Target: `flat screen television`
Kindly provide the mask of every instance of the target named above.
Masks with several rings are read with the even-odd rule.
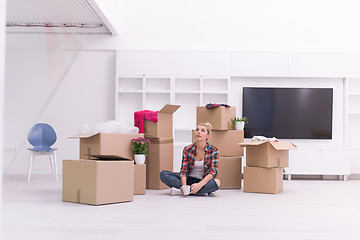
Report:
[[[247,139],[256,136],[275,137],[281,139],[332,139],[333,88],[274,88],[252,87],[243,87],[243,116],[247,117],[249,121],[245,126],[244,131],[244,135]]]

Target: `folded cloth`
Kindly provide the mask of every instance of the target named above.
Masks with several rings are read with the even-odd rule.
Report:
[[[206,104],[206,108],[209,109],[218,108],[216,107],[225,106],[227,108],[231,107],[230,106],[226,104],[220,104],[212,103],[208,103],[210,104]]]
[[[253,141],[271,141],[278,142],[278,141],[275,137],[269,138],[268,138],[264,136],[255,136],[250,140]]]
[[[143,111],[138,111],[134,112],[134,126],[139,128],[139,133],[144,133],[144,120],[150,120],[154,122],[157,122],[158,120],[157,115],[158,111],[142,110]]]

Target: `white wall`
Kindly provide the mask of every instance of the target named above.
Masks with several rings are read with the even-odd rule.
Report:
[[[27,135],[31,127],[37,122],[46,122],[53,126],[59,138],[53,147],[58,148],[57,155],[59,163],[64,159],[78,159],[78,140],[69,140],[68,137],[76,133],[83,124],[100,122],[114,119],[115,51],[86,51],[64,50],[22,50],[8,49],[6,57],[5,130],[5,138],[4,147],[9,151],[5,152],[4,173],[26,173],[28,165],[28,149],[31,145],[27,141]],[[33,173],[51,173],[50,163],[46,157],[34,160]]]
[[[256,0],[252,1],[240,0],[154,0],[150,1],[144,0],[119,1],[114,0],[97,0],[99,5],[117,30],[118,36],[37,34],[7,34],[6,81],[5,148],[11,150],[5,154],[4,171],[25,173],[27,169],[27,146],[26,136],[31,126],[38,121],[50,122],[57,130],[59,139],[55,147],[59,146],[58,159],[77,157],[77,141],[65,139],[85,123],[114,119],[114,106],[115,50],[168,50],[274,52],[351,52],[360,51],[360,36],[356,31],[360,22],[360,15],[356,12],[360,5],[357,0]],[[34,171],[43,172],[49,169],[48,162],[34,167]]]
[[[118,32],[118,36],[104,40],[103,36],[83,36],[76,39],[86,48],[99,48],[129,50],[177,50],[262,51],[312,51],[329,52],[360,51],[360,35],[358,30],[360,22],[360,16],[358,12],[360,2],[356,0],[249,0],[139,0],[123,1],[111,0],[97,0],[99,5]],[[35,34],[29,38],[20,34],[17,38],[13,38],[8,42],[9,46],[21,45],[29,47],[52,47],[56,42],[50,42],[51,36],[44,37]]]

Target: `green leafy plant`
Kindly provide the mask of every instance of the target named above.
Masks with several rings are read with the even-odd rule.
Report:
[[[134,152],[134,154],[142,154],[147,155],[147,146],[150,142],[149,139],[148,139],[144,137],[138,137],[140,138],[135,138],[131,140],[132,144],[132,148]]]
[[[244,122],[244,124],[247,124],[249,121],[246,116],[241,118],[236,117],[233,119],[231,119],[232,123],[232,126],[235,127],[237,122]]]

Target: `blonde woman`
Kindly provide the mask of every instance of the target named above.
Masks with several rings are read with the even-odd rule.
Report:
[[[201,123],[197,126],[195,134],[196,142],[190,145],[184,147],[180,175],[174,173],[169,171],[165,170],[160,173],[160,178],[163,183],[170,187],[181,189],[182,195],[188,195],[189,193],[187,189],[190,187],[190,194],[195,195],[200,195],[209,194],[218,190],[221,184],[220,180],[216,178],[218,170],[219,158],[219,152],[218,148],[208,143],[207,141],[211,133],[211,127],[210,123]]]

